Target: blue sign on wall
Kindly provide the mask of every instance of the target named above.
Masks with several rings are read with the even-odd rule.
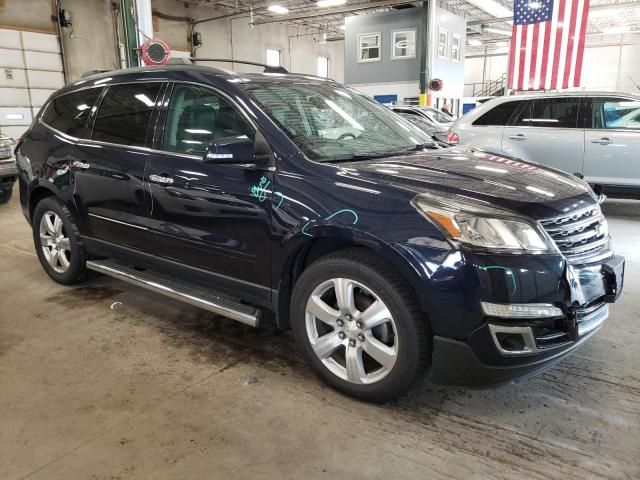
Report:
[[[396,95],[374,95],[373,99],[385,105],[396,105],[398,101],[398,96]]]
[[[475,102],[473,103],[464,103],[463,106],[463,115],[470,111],[476,107],[476,103]]]

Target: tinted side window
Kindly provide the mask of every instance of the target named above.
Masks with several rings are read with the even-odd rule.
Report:
[[[606,129],[640,129],[640,101],[631,99],[613,98],[604,98],[591,98],[592,103],[591,122],[587,121],[587,128]]]
[[[532,101],[532,105],[530,109],[525,108],[515,123],[519,126],[529,126],[553,128],[577,128],[580,98],[553,98],[537,99]]]
[[[167,114],[163,143],[163,149],[168,151],[198,155],[203,154],[211,141],[222,138],[243,136],[254,139],[255,131],[253,127],[229,100],[209,88],[192,85],[175,84],[172,94]]]
[[[473,122],[473,125],[478,126],[485,126],[489,125],[494,126],[506,126],[512,116],[523,102],[521,101],[509,101],[498,105],[483,115]]]
[[[146,84],[131,84],[111,86],[100,105],[94,125],[92,139],[124,145],[139,146],[144,145],[150,119],[161,85],[160,83],[148,83]]]
[[[84,131],[85,123],[91,112],[92,108],[100,94],[102,90],[101,88],[92,88],[64,95],[57,98],[52,101],[47,108],[42,117],[42,121],[46,124],[66,134],[76,137],[83,137]]]

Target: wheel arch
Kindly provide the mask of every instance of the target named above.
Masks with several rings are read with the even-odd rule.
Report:
[[[403,256],[394,248],[381,240],[371,236],[353,235],[347,235],[335,233],[312,238],[294,250],[288,257],[281,272],[281,279],[278,289],[278,295],[276,303],[276,320],[278,327],[285,330],[290,328],[289,309],[293,289],[297,281],[306,268],[319,259],[345,249],[360,249],[365,250],[389,264],[407,283],[423,312],[427,312],[427,307],[421,292],[424,288],[424,284],[419,274],[408,259]]]
[[[38,182],[31,187],[28,199],[28,220],[31,224],[33,220],[33,215],[37,204],[45,198],[51,197],[55,197],[64,203],[74,217],[79,227],[83,224],[82,223],[75,204],[65,199],[61,191],[53,185],[48,182]]]

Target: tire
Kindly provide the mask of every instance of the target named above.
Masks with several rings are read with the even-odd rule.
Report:
[[[11,200],[13,191],[13,185],[10,185],[10,186],[0,189],[0,204],[5,204],[9,202]]]
[[[46,197],[37,204],[34,210],[32,226],[34,242],[37,254],[41,264],[49,276],[58,283],[68,285],[80,282],[85,278],[87,273],[86,264],[86,253],[75,220],[67,207],[58,199],[54,197]],[[46,224],[45,216],[49,219],[48,228]],[[49,261],[55,255],[57,259]]]
[[[291,320],[292,330],[306,360],[325,383],[348,395],[369,402],[385,402],[399,395],[424,373],[431,356],[431,334],[427,318],[420,309],[413,293],[407,284],[385,261],[362,249],[347,249],[316,261],[304,271],[296,283],[291,300]],[[339,289],[342,293],[339,301],[336,293]]]

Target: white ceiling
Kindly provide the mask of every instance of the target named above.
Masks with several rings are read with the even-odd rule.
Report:
[[[386,2],[377,0],[348,0],[346,4],[340,7],[318,8],[314,0],[185,0],[190,4],[211,7],[213,16],[237,13],[242,14],[252,9],[255,23],[268,22],[280,22],[309,28],[320,33],[326,32],[329,38],[342,36],[341,26],[346,16],[369,14],[394,8],[402,8],[401,3],[406,3],[406,6],[418,5],[422,2],[395,0]],[[439,0],[440,5],[467,18],[470,23],[483,24],[482,34],[474,33],[470,30],[469,39],[474,38],[492,46],[500,42],[508,41],[509,36],[487,32],[486,27],[507,31],[512,28],[508,22],[499,22],[495,19],[511,16],[514,0]],[[640,30],[640,0],[591,0],[591,9],[589,17],[588,32],[592,41],[610,41],[610,35],[598,35],[610,27],[628,27],[633,31]],[[285,15],[276,15],[266,10],[267,6],[276,3],[286,6],[290,12]]]

